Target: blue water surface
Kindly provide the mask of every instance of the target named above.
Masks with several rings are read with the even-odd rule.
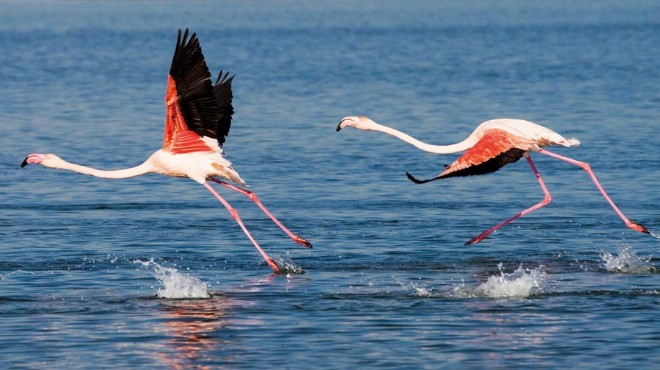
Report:
[[[607,191],[625,214],[659,234],[660,128],[660,5],[654,1],[545,2],[511,1],[254,1],[0,1],[0,190],[0,368],[265,368],[622,368],[651,369],[660,362],[659,239],[628,230],[580,169],[549,157],[533,155],[553,197],[552,204],[503,228],[478,245],[463,246],[471,237],[539,201],[543,194],[524,160],[493,174],[415,185],[406,179],[406,170],[422,178],[433,177],[457,156],[428,154],[385,134],[335,129],[342,116],[363,114],[436,145],[461,141],[483,120],[504,117],[529,119],[582,142],[580,148],[556,148],[555,152],[589,162]],[[210,70],[234,72],[234,121],[224,150],[244,179],[283,223],[315,244],[311,251],[292,243],[248,198],[220,187],[265,250],[289,269],[274,276],[227,211],[200,185],[190,180],[151,175],[122,180],[107,180],[35,166],[18,167],[28,153],[55,153],[70,161],[105,169],[135,167],[162,145],[165,86],[178,29],[188,27],[198,33]],[[190,285],[207,292],[188,294]]]

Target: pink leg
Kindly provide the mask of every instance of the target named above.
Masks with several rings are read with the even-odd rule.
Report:
[[[215,178],[211,178],[210,180],[224,186],[236,191],[246,196],[251,200],[278,226],[291,238],[297,243],[305,247],[312,248],[312,244],[305,239],[299,236],[294,234],[283,225],[262,203],[254,192],[246,190],[222,181]]]
[[[553,153],[544,149],[540,149],[538,152],[561,160],[579,167],[586,171],[598,189],[606,200],[618,215],[629,228],[642,233],[650,234],[650,231],[644,226],[636,222],[629,220],[619,209],[610,198],[597,179],[590,166],[588,163],[579,161]]]
[[[249,232],[240,218],[237,211],[222,197],[207,183],[202,184],[227,208],[230,213],[232,217],[240,226],[244,232],[265,260],[275,273],[279,273],[280,269],[274,260],[268,256],[264,250],[262,249]]]
[[[477,243],[484,239],[493,232],[503,226],[544,206],[551,202],[552,198],[540,175],[533,162],[530,156],[528,154],[526,158],[540,185],[545,195],[543,200],[535,205],[519,213],[508,219],[507,219],[474,237],[464,244],[467,245]]]

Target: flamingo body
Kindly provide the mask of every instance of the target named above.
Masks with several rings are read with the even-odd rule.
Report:
[[[449,145],[434,145],[422,142],[402,132],[387,126],[379,124],[364,116],[350,116],[342,119],[337,127],[337,132],[346,127],[352,127],[366,131],[379,131],[398,138],[424,151],[440,154],[464,153],[435,177],[421,181],[407,172],[409,180],[419,184],[450,177],[461,176],[480,175],[494,172],[506,165],[518,161],[522,156],[526,158],[545,195],[542,201],[485,231],[470,240],[466,244],[476,243],[484,239],[498,228],[550,203],[552,198],[530,156],[532,152],[544,154],[577,166],[586,171],[604,197],[628,227],[639,232],[650,234],[649,230],[642,225],[627,218],[612,201],[599,183],[588,164],[550,152],[544,148],[550,146],[576,147],[580,144],[579,140],[572,138],[568,139],[550,129],[529,121],[517,119],[494,119],[482,123],[464,140],[458,143]]]
[[[237,184],[246,185],[236,170],[235,171],[230,162],[216,152],[190,152],[179,154],[164,150],[157,150],[147,161],[152,168],[152,172],[175,177],[187,177],[201,184],[214,177],[220,177]]]
[[[518,161],[526,152],[537,151],[542,147],[553,146],[561,146],[572,147],[577,146],[581,143],[576,139],[567,139],[554,131],[532,122],[518,119],[497,119],[487,121],[478,126],[474,133],[474,144],[461,156],[441,173],[438,178],[484,174],[496,171],[504,165]]]
[[[189,36],[187,28],[184,34],[179,29],[176,47],[170,69],[165,97],[166,111],[165,125],[162,148],[153,153],[148,159],[138,166],[117,170],[102,170],[68,162],[53,154],[29,154],[20,167],[30,164],[40,164],[45,167],[68,170],[88,175],[104,178],[126,178],[151,173],[177,177],[187,177],[203,185],[226,207],[265,260],[275,272],[279,272],[279,268],[273,259],[268,256],[253,238],[238,215],[237,211],[209,185],[208,181],[214,182],[247,196],[256,204],[292,239],[303,246],[311,248],[311,244],[303,238],[292,233],[280,223],[260,201],[254,193],[217,179],[219,178],[244,186],[245,182],[224,155],[222,147],[229,132],[233,113],[231,85],[234,77],[221,71],[213,85],[196,33]]]

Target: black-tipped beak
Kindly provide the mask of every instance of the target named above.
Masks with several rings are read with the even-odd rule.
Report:
[[[336,129],[337,133],[338,132],[343,128],[342,124],[344,124],[342,123],[348,119],[346,118],[345,118],[341,120],[338,125]]]
[[[22,168],[28,165],[28,158],[30,157],[26,157],[22,163],[21,164],[21,168]]]

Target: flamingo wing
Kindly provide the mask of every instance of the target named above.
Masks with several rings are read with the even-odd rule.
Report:
[[[201,151],[215,151],[202,137],[216,139],[221,148],[230,129],[233,111],[231,85],[234,76],[220,72],[215,86],[212,85],[210,72],[206,64],[198,38],[194,32],[188,39],[188,29],[183,33],[179,29],[177,43],[170,70],[166,98],[166,119],[163,148],[177,154]]]
[[[479,175],[494,172],[507,164],[515,162],[521,158],[526,150],[519,148],[524,146],[525,140],[511,135],[510,133],[500,129],[490,129],[485,131],[483,135],[479,141],[445,169],[442,173],[434,178],[426,180],[419,180],[407,173],[408,178],[414,182],[421,183],[449,177]]]

